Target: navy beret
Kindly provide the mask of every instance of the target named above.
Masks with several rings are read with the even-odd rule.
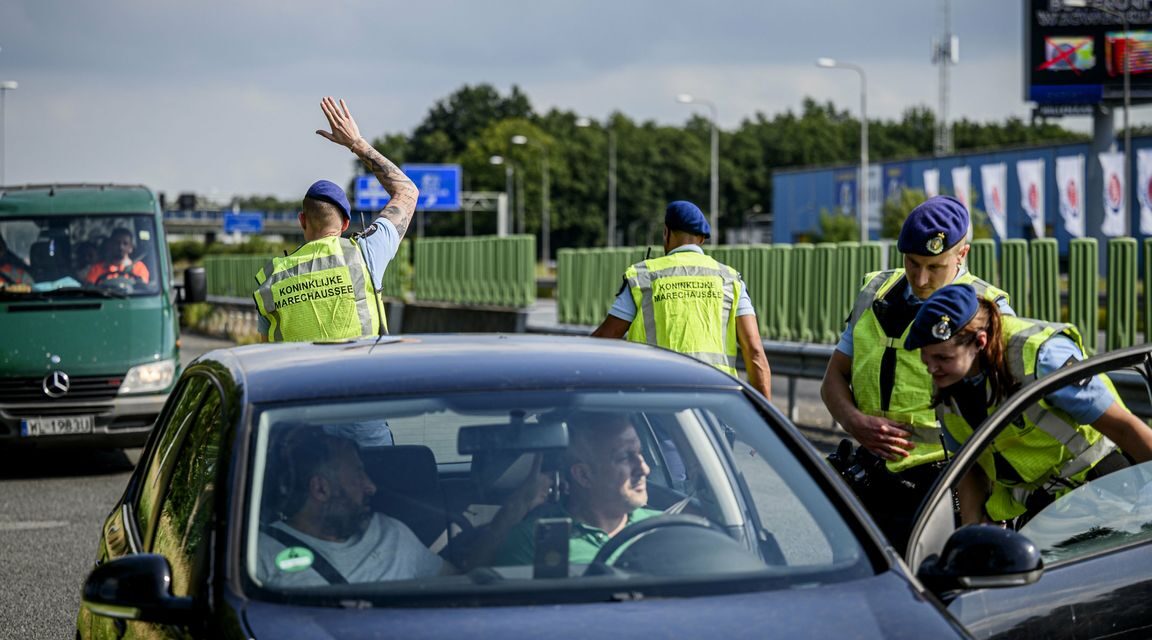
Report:
[[[343,189],[334,183],[326,180],[319,180],[312,184],[305,195],[305,199],[311,199],[329,202],[340,208],[348,219],[351,219],[349,202]]]
[[[932,257],[940,254],[967,237],[970,223],[968,211],[960,201],[950,196],[935,196],[928,199],[913,209],[904,223],[898,239],[898,248],[901,253]]]
[[[709,222],[700,209],[693,203],[681,200],[672,202],[666,207],[665,224],[670,230],[683,231],[710,238],[711,230]]]
[[[918,349],[926,345],[947,341],[972,320],[979,308],[978,297],[974,288],[967,284],[951,284],[937,290],[920,306],[910,328],[904,346],[908,350]]]

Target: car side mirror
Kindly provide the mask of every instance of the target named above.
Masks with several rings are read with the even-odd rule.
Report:
[[[969,525],[956,530],[948,539],[941,553],[928,556],[920,566],[917,576],[933,593],[967,589],[1013,587],[1031,584],[1037,581],[1043,573],[1043,562],[1038,548],[1026,537],[1015,531],[992,525]]]
[[[181,292],[177,299],[180,304],[187,304],[205,302],[207,298],[206,273],[204,267],[190,267],[185,270],[184,281]]]
[[[81,603],[96,615],[121,619],[127,619],[176,625],[189,625],[196,619],[192,598],[172,596],[171,591],[171,569],[166,557],[154,554],[134,554],[106,562],[95,568],[85,581]]]

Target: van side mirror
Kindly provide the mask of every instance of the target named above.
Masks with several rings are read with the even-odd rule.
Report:
[[[83,590],[82,604],[96,615],[120,619],[128,619],[176,625],[192,624],[197,618],[192,598],[171,595],[171,569],[166,557],[154,554],[133,554],[104,563],[94,569],[86,579]]]
[[[190,267],[185,270],[184,283],[178,298],[178,303],[183,304],[187,304],[205,302],[207,298],[206,273],[204,267]]]
[[[1043,572],[1042,558],[1036,545],[1018,532],[993,525],[969,525],[956,530],[948,539],[941,553],[928,556],[920,566],[917,577],[934,593],[967,589],[1013,587],[1032,584],[1040,578]]]

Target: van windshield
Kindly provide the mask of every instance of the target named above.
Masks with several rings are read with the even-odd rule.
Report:
[[[151,215],[90,215],[66,215],[11,217],[0,220],[0,292],[6,298],[57,297],[67,295],[113,297],[152,295],[159,294],[163,259],[158,249],[155,222]]]

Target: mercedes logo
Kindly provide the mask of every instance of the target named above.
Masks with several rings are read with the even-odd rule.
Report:
[[[62,397],[68,393],[70,386],[70,380],[68,374],[61,371],[53,371],[44,378],[42,382],[42,388],[45,394],[53,398],[58,398]]]

